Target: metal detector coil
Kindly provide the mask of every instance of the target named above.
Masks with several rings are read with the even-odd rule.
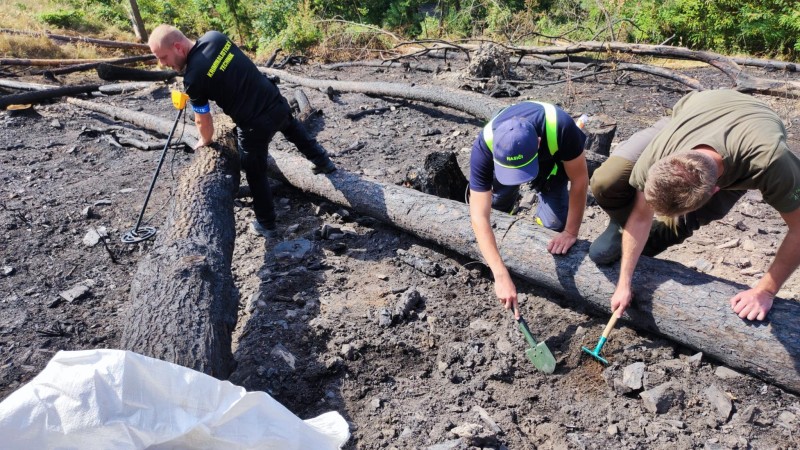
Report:
[[[156,228],[147,226],[143,227],[141,225],[142,220],[160,170],[163,164],[168,149],[174,133],[187,102],[189,98],[187,94],[176,90],[171,91],[171,98],[173,105],[178,111],[174,122],[165,144],[157,167],[153,175],[152,180],[143,205],[135,226],[121,238],[122,242],[126,244],[132,244],[146,240],[154,236],[158,232]]]

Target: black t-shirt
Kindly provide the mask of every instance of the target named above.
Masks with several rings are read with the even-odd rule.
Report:
[[[556,177],[567,177],[563,168],[563,161],[569,161],[579,156],[583,152],[586,136],[569,115],[560,108],[556,107],[557,123],[557,135],[558,149],[555,155],[551,155],[548,146],[545,128],[545,116],[544,107],[536,103],[530,102],[522,102],[505,108],[494,120],[494,124],[498,124],[513,117],[520,117],[529,121],[534,127],[541,140],[538,152],[539,166],[539,174],[532,183],[535,188],[542,185],[550,174],[555,164],[559,166]],[[491,190],[494,177],[494,165],[491,151],[486,147],[482,129],[473,144],[470,162],[470,176],[469,185],[471,189],[477,192],[486,192]]]
[[[257,126],[256,120],[265,115],[277,123],[289,113],[288,105],[276,86],[263,75],[246,55],[223,34],[215,31],[210,31],[197,40],[187,57],[187,64],[184,76],[184,87],[196,112],[207,112],[209,100],[215,101],[225,114],[230,116],[239,127],[244,128]]]

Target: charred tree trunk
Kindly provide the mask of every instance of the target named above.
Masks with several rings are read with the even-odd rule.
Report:
[[[681,265],[642,256],[634,280],[635,301],[626,311],[625,318],[631,327],[662,335],[712,356],[733,367],[750,373],[796,393],[800,392],[800,303],[776,298],[767,324],[756,324],[739,319],[730,309],[728,299],[746,287],[688,269]],[[368,181],[341,169],[327,176],[310,176],[307,166],[300,157],[276,150],[271,152],[270,173],[303,190],[323,197],[472,258],[482,259],[470,223],[468,205],[431,196],[397,186]],[[554,233],[541,227],[503,215],[494,215],[493,219],[498,246],[508,268],[518,276],[563,295],[567,301],[609,314],[609,300],[615,289],[619,266],[598,268],[587,256],[588,242],[579,242],[566,256],[553,256],[545,248]]]
[[[264,73],[277,76],[284,81],[324,91],[328,86],[340,92],[354,92],[427,102],[452,108],[458,110],[487,121],[491,118],[492,113],[508,105],[507,104],[487,97],[437,86],[411,85],[396,83],[325,80],[304,78],[281,70],[260,67],[259,70]]]
[[[73,65],[56,69],[43,70],[38,72],[34,72],[34,74],[53,75],[61,75],[71,73],[96,69],[100,64],[127,64],[140,62],[147,63],[154,62],[154,58],[151,54],[146,56],[140,56],[121,58],[110,61],[107,63],[91,62]]]
[[[217,122],[218,137],[215,151],[198,151],[192,163],[181,175],[164,226],[159,230],[151,253],[140,261],[131,285],[129,306],[125,313],[125,327],[120,340],[122,348],[191,368],[222,379],[226,378],[235,367],[231,346],[233,330],[237,320],[238,294],[233,281],[231,266],[235,237],[234,199],[239,186],[239,162],[232,125],[223,120]],[[98,108],[91,102],[70,99],[70,103],[118,117],[152,131],[167,134],[173,125],[171,121],[154,116],[112,107]],[[184,134],[194,135],[193,130]]]
[[[130,81],[166,81],[178,76],[177,72],[173,70],[152,71],[118,66],[104,63],[99,63],[96,68],[97,73],[100,79],[107,81],[117,81],[121,80]]]
[[[101,85],[94,84],[92,85],[70,86],[26,92],[25,93],[0,96],[0,108],[4,108],[12,104],[21,104],[36,103],[60,97],[81,94],[96,91]]]
[[[239,166],[233,134],[228,132],[227,137],[219,140],[218,151],[198,151],[192,163],[181,175],[165,224],[159,231],[152,251],[140,261],[130,289],[130,303],[124,315],[125,326],[120,341],[121,348],[185,366],[222,379],[226,379],[236,366],[231,347],[233,330],[237,320],[238,294],[232,278],[231,266],[235,237],[234,199],[239,183]]]
[[[331,88],[337,91],[346,92],[357,92],[372,95],[392,97],[427,102],[437,105],[443,105],[466,113],[483,120],[487,121],[491,119],[493,113],[509,104],[485,96],[434,86],[407,85],[396,83],[343,81],[311,79],[302,77],[280,70],[263,68],[259,68],[260,71],[288,82],[324,91]],[[587,163],[590,174],[606,160],[606,156],[590,152],[586,152]]]
[[[76,65],[96,63],[114,63],[120,60],[118,58],[106,59],[30,59],[8,58],[2,58],[0,61],[0,65],[27,66],[53,66]],[[144,61],[155,60],[155,56],[151,55],[144,55],[135,57],[125,58],[125,60],[134,61]]]
[[[20,35],[39,36],[44,36],[52,40],[64,42],[82,42],[104,47],[112,48],[135,49],[150,51],[148,44],[123,42],[117,41],[90,38],[79,36],[69,36],[29,31],[6,29],[0,29],[0,33]]]
[[[104,104],[86,101],[72,98],[68,98],[67,102],[88,110],[102,113],[114,118],[120,119],[146,129],[160,133],[166,136],[169,132],[172,126],[172,122],[146,113],[137,112]],[[197,138],[194,134],[194,130],[192,129],[183,133],[182,142],[193,148],[197,142]]]
[[[616,132],[617,126],[616,122],[605,114],[600,114],[592,116],[584,131],[587,135],[585,147],[587,151],[598,155],[609,156],[610,152],[611,144],[614,138]]]

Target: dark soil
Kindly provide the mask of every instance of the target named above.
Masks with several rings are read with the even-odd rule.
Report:
[[[524,355],[525,343],[510,313],[498,307],[488,270],[481,264],[280,183],[275,193],[281,238],[267,241],[247,231],[253,216],[246,197],[236,211],[237,233],[233,272],[241,297],[239,323],[233,339],[238,367],[229,380],[250,390],[266,391],[303,419],[336,409],[350,422],[352,437],[347,448],[442,449],[487,448],[800,448],[800,401],[797,396],[752,377],[727,371],[714,360],[690,358],[696,352],[663,338],[639,333],[620,321],[603,351],[612,364],[607,369],[581,352],[581,346],[593,347],[609,316],[590,315],[540,287],[518,281],[522,311],[536,336],[547,343],[559,362],[554,375],[538,373]],[[0,400],[36,375],[57,351],[118,347],[131,278],[141,257],[151,249],[152,241],[126,246],[119,240],[135,223],[160,153],[118,146],[109,137],[133,132],[130,126],[61,102],[36,106],[33,114],[3,112],[0,116],[0,249]],[[390,183],[400,183],[434,151],[453,151],[467,173],[470,148],[482,122],[457,111],[342,92],[331,100],[323,93],[305,89],[312,105],[324,111],[308,125],[341,168]],[[694,237],[660,256],[736,282],[751,284],[766,270],[787,228],[778,215],[752,192],[725,219],[701,229]],[[660,118],[685,91],[676,83],[636,74],[531,88],[517,86],[523,97],[558,103],[573,115],[602,113],[618,120],[617,143]],[[437,75],[392,69],[354,68],[333,72],[310,66],[293,69],[309,77],[482,87],[458,78],[463,62]],[[177,145],[171,149],[145,216],[147,224],[161,226],[177,175],[193,156]],[[167,86],[96,100],[173,119]],[[798,101],[763,96],[780,114],[788,127],[791,149],[800,149]],[[672,380],[671,403],[659,414],[648,411],[639,393]],[[590,241],[606,227],[606,215],[596,206],[588,206],[580,238]],[[620,386],[625,367],[644,362],[643,387],[626,393]],[[710,69],[684,70],[714,88],[730,86],[727,79]],[[794,275],[779,294],[786,299],[800,296],[800,276]],[[59,294],[80,284],[90,288],[84,296],[68,302]],[[377,107],[392,108],[351,121],[344,114]],[[105,230],[107,237],[91,247],[83,241],[87,233]],[[415,305],[406,315],[390,314],[398,304]],[[320,230],[326,224],[342,231],[324,239]],[[281,138],[272,142],[275,149],[295,150]],[[280,85],[289,99],[297,86]],[[151,143],[163,145],[164,136],[149,136]],[[794,74],[771,73],[763,76],[800,78]],[[726,412],[722,396],[732,401],[732,411]],[[425,64],[445,68],[439,59]],[[438,272],[419,270],[439,265]]]

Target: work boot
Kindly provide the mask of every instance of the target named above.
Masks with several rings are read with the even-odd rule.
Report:
[[[326,153],[312,160],[313,165],[312,168],[312,172],[315,174],[328,174],[334,172],[337,168]]]
[[[621,249],[622,229],[619,224],[611,220],[606,230],[593,241],[589,249],[589,257],[597,264],[606,265],[611,264],[620,259],[621,255]]]
[[[253,220],[250,225],[250,231],[255,234],[263,236],[265,238],[277,238],[278,234],[276,227],[274,223],[270,225],[265,225],[261,223],[257,220]]]

